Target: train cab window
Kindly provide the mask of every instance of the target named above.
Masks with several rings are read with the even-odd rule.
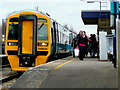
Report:
[[[11,17],[10,22],[18,22],[18,17],[14,17],[16,18],[12,18]]]
[[[9,27],[8,40],[18,40],[18,24],[10,24]]]
[[[38,24],[38,40],[48,40],[48,29],[47,25],[42,24]]]

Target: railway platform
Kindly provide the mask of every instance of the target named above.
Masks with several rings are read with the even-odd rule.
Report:
[[[118,88],[118,73],[117,69],[114,68],[112,62],[108,61],[102,62],[95,58],[85,58],[85,60],[84,61],[80,61],[78,58],[68,57],[66,58],[65,58],[50,62],[46,64],[35,67],[28,70],[13,84],[11,88],[114,88],[113,90],[117,88]]]

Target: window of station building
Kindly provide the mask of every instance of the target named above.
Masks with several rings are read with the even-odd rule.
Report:
[[[38,24],[38,40],[48,40],[48,26],[43,24]]]
[[[38,22],[42,23],[46,23],[48,21],[46,19],[42,18],[38,18]]]
[[[10,24],[9,26],[8,39],[9,40],[18,40],[18,24]]]

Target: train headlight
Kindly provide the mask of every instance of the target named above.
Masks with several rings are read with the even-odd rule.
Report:
[[[16,42],[8,42],[7,44],[10,46],[17,46],[19,44]]]
[[[48,46],[48,43],[38,43],[38,46]]]

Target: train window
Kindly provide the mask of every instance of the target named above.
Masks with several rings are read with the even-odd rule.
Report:
[[[10,22],[18,22],[18,17],[14,17],[16,18],[12,18],[11,17]]]
[[[61,32],[57,32],[59,33],[59,43],[61,43]]]
[[[45,22],[43,23],[47,22],[47,20],[42,18],[38,18],[38,22],[43,22],[41,23]]]
[[[65,37],[65,36],[62,32],[61,34],[61,41],[64,45]]]
[[[58,29],[61,33],[62,32],[64,31],[62,26],[60,25],[58,25]]]
[[[48,40],[48,30],[47,25],[42,24],[38,24],[38,40]]]
[[[8,40],[18,40],[18,24],[10,24],[9,27]]]
[[[73,37],[72,33],[69,33],[69,44],[73,43],[72,42]]]

